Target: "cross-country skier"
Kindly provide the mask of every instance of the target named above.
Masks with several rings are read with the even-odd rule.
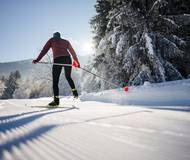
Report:
[[[37,58],[38,59],[33,60],[32,63],[35,64],[39,62],[42,58],[48,51],[51,47],[53,54],[53,61],[54,63],[69,64],[73,64],[73,66],[78,67],[79,69],[80,65],[78,59],[74,50],[71,45],[69,41],[61,38],[61,34],[59,32],[55,32],[53,35],[53,37],[49,39],[45,45]],[[49,106],[58,106],[59,104],[59,86],[58,88],[59,79],[62,68],[62,66],[57,65],[53,65],[52,73],[53,79],[53,87],[54,99],[50,104],[49,102]],[[74,98],[78,98],[78,93],[74,83],[71,77],[72,66],[64,66],[65,76],[72,90],[72,91]],[[73,62],[73,63],[72,62],[71,56],[72,54]]]

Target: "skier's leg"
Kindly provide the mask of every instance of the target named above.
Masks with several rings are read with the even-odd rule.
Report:
[[[65,76],[71,88],[71,89],[75,89],[75,85],[73,79],[72,81],[71,75],[72,67],[68,66],[65,66],[64,68],[65,72]]]
[[[61,74],[62,66],[53,65],[52,73],[53,79],[53,89],[54,97],[57,96],[59,96],[59,87],[58,86],[60,74]]]
[[[59,66],[53,65],[52,71],[53,81],[53,88],[54,96],[54,100],[50,103],[49,104],[50,107],[54,107],[59,105],[59,90],[58,86],[60,74],[62,69],[62,66]]]
[[[71,75],[72,67],[70,66],[66,66],[64,67],[65,75],[65,76],[72,90],[74,97],[78,97],[78,93],[75,87],[75,85],[73,79],[72,80]],[[71,64],[72,62],[71,63],[71,58],[69,57],[67,57],[66,64]]]

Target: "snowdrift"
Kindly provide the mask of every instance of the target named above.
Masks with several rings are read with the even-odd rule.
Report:
[[[148,82],[144,83],[144,85],[142,86],[135,86],[129,87],[129,92],[127,93],[120,89],[109,90],[96,93],[83,93],[81,96],[81,100],[84,101],[99,101],[103,102],[114,103],[122,105],[133,105],[154,106],[190,106],[190,79],[185,79],[187,80],[180,80],[168,82],[152,84]]]

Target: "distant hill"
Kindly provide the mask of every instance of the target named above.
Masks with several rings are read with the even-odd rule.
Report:
[[[32,65],[31,61],[33,60],[28,59],[30,60],[24,60],[20,61],[10,62],[0,63],[0,76],[4,76],[2,75],[6,76],[10,74],[10,72],[12,72],[18,70],[19,70],[19,72],[23,75],[27,75],[30,70],[37,67],[37,66]]]
[[[22,77],[25,78],[29,76],[33,76],[31,75],[37,73],[35,72],[47,71],[47,67],[44,65],[34,65],[30,62],[32,62],[32,59],[28,59],[28,60],[17,61],[11,62],[0,63],[0,76],[8,76],[10,73],[11,72],[18,70],[21,74]],[[87,63],[89,56],[80,56],[78,57],[81,64],[81,66],[83,66]]]

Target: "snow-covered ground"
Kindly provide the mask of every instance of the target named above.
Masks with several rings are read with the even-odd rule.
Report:
[[[190,79],[185,79],[187,80],[182,80],[167,82],[163,83],[151,84],[147,82],[142,86],[134,87],[130,87],[128,93],[124,92],[123,91],[122,89],[118,90],[111,90],[97,93],[87,94],[83,94],[81,97],[82,100],[91,100],[104,102],[115,103],[123,105],[138,105],[143,106],[141,105],[148,106],[190,106]]]
[[[111,90],[97,93],[85,94],[81,95],[81,101],[77,101],[73,102],[69,97],[62,97],[60,108],[50,109],[39,107],[46,105],[51,99],[47,98],[20,100],[15,99],[9,100],[0,100],[0,159],[3,160],[92,160],[140,160],[190,160],[190,114],[190,80],[183,80],[156,84],[146,84],[140,87],[130,87],[128,93],[118,90]]]

